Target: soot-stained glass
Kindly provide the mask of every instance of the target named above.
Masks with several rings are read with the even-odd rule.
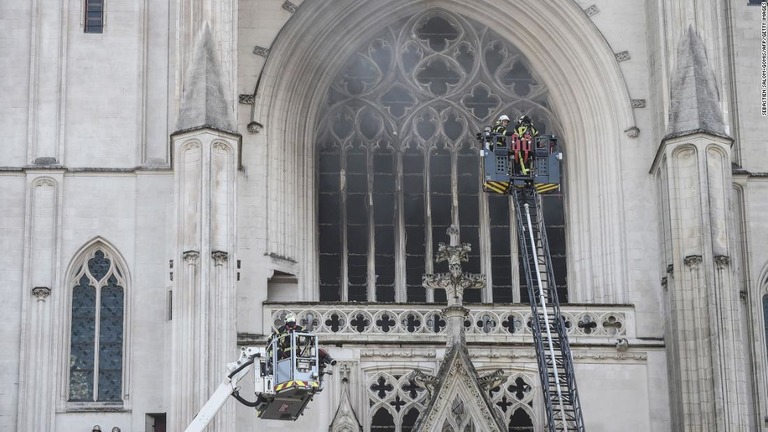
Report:
[[[101,292],[100,332],[99,341],[99,392],[98,401],[117,401],[121,399],[122,377],[123,315],[124,306],[123,304],[124,296],[122,287],[118,285],[116,278],[112,275],[107,286],[102,287]]]
[[[74,278],[77,283],[72,289],[72,310],[70,330],[69,395],[68,400],[72,402],[121,402],[123,392],[123,357],[125,294],[123,284],[123,274],[103,250],[97,250],[91,255],[87,254],[83,259],[88,265],[79,266]]]
[[[426,292],[421,286],[421,275],[429,270],[437,272],[448,270],[425,260],[436,253],[438,242],[448,243],[447,228],[457,224],[462,241],[473,245],[465,271],[486,273],[492,283],[488,297],[478,290],[466,294],[468,303],[489,297],[495,302],[525,301],[525,285],[519,286],[514,225],[509,198],[488,196],[480,191],[481,175],[475,132],[492,123],[502,113],[514,119],[528,114],[542,133],[558,133],[558,122],[549,108],[548,91],[519,50],[487,26],[446,10],[435,9],[394,21],[384,29],[370,35],[349,52],[328,89],[316,138],[320,299],[324,301],[350,300],[401,301],[444,301],[444,291]],[[561,198],[544,202],[552,229],[548,231],[557,253],[553,261],[558,284],[565,281],[565,225]],[[341,229],[330,228],[335,222]]]

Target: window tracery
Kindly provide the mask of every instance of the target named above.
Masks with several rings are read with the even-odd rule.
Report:
[[[480,191],[480,168],[474,133],[503,113],[513,118],[526,113],[543,133],[557,132],[558,126],[547,100],[547,89],[535,77],[521,52],[486,26],[450,12],[436,9],[393,23],[356,49],[332,81],[316,134],[320,296],[321,301],[383,301],[416,302],[430,300],[421,285],[421,274],[435,270],[430,258],[450,225],[459,226],[463,242],[472,243],[471,271],[488,274],[493,292],[483,297],[479,291],[467,302],[508,302],[526,300],[525,286],[516,279],[516,239],[510,234],[513,227],[509,197],[488,197]],[[552,248],[562,301],[566,301],[564,222],[547,232],[557,247]],[[561,215],[547,217],[563,220],[562,196],[544,198],[545,204]],[[432,300],[445,301],[442,291]]]
[[[379,372],[369,378],[367,388],[369,407],[368,411],[372,432],[408,432],[412,431],[418,417],[428,402],[428,395],[425,389],[417,385],[407,373],[400,375]]]

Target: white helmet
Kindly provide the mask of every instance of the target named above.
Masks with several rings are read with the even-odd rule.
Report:
[[[296,315],[293,313],[288,313],[285,317],[285,322],[288,323],[290,322],[295,323],[296,321]]]
[[[506,115],[501,115],[498,120],[499,122],[504,121],[510,121],[510,118]]]

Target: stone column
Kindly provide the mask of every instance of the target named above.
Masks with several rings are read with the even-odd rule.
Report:
[[[672,411],[675,430],[694,431],[700,430],[741,431],[751,430],[748,402],[747,372],[738,313],[740,291],[730,270],[729,195],[732,191],[731,160],[732,139],[726,134],[713,72],[702,41],[697,32],[691,26],[679,42],[675,73],[672,81],[671,102],[667,135],[661,142],[652,171],[658,177],[664,240],[661,247],[669,268],[667,286],[671,312],[667,329],[671,399],[676,405]]]
[[[178,162],[175,176],[178,220],[178,260],[185,265],[174,282],[173,345],[172,430],[184,430],[224,377],[226,364],[235,359],[236,349],[234,269],[231,258],[234,248],[235,216],[235,177],[237,170],[238,137],[227,133],[204,129],[174,135],[175,158]],[[229,403],[217,415],[208,430],[213,431],[235,430],[234,407]]]
[[[58,231],[60,210],[60,188],[62,172],[33,175],[28,188],[26,218],[27,224],[24,248],[24,278],[22,302],[22,321],[17,430],[40,432],[56,430],[53,421],[57,394],[56,366],[59,359],[55,335],[63,330],[54,326],[55,301],[52,295],[57,284],[58,272]],[[62,297],[59,291],[56,296],[60,302]]]
[[[241,140],[234,117],[234,112],[226,96],[216,53],[216,44],[208,24],[204,24],[195,42],[195,49],[188,66],[184,94],[181,101],[176,131],[170,136],[173,150],[177,229],[176,261],[183,258],[186,267],[174,284],[174,299],[171,422],[169,431],[183,431],[224,378],[226,364],[234,360],[237,356],[234,299],[235,268],[232,264],[235,245],[236,184]],[[207,431],[235,431],[234,408],[228,404],[217,415]]]
[[[701,135],[667,141],[665,170],[669,170],[668,190],[670,200],[663,205],[669,206],[672,271],[667,282],[668,295],[672,303],[669,330],[670,369],[680,369],[671,378],[673,392],[678,394],[672,399],[678,403],[677,430],[749,431],[748,400],[740,323],[738,314],[739,290],[731,273],[728,249],[728,228],[726,206],[728,189],[721,186],[730,183],[729,141],[718,137]]]

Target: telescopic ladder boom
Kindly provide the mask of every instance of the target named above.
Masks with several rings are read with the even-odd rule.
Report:
[[[519,247],[526,279],[532,313],[531,318],[531,326],[534,337],[539,372],[545,403],[548,431],[585,431],[574,373],[573,364],[564,321],[560,311],[555,281],[543,217],[540,206],[539,196],[534,187],[529,184],[522,188],[513,188],[510,192],[514,197],[517,221]]]

